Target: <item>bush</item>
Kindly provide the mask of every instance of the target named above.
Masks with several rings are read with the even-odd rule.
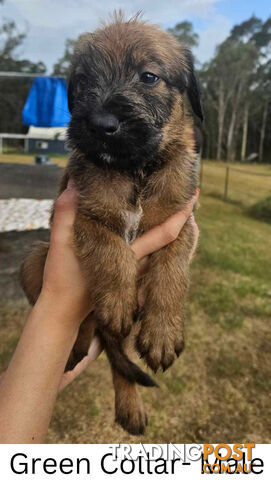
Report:
[[[271,196],[269,196],[264,199],[251,206],[248,210],[249,215],[256,219],[271,223]]]

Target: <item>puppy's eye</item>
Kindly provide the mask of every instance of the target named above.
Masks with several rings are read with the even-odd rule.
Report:
[[[159,79],[160,78],[156,75],[150,72],[143,72],[140,77],[141,82],[142,82],[149,85],[153,85],[157,83]]]

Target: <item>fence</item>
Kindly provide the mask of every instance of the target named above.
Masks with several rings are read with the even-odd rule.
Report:
[[[24,134],[16,134],[4,133],[0,133],[0,154],[4,153],[4,149],[3,142],[4,139],[9,139],[17,141],[19,140],[23,140],[24,142],[24,152],[26,153],[28,150],[28,136]]]
[[[265,198],[271,195],[271,165],[266,165],[262,164],[258,165],[245,165],[239,164],[235,166],[231,164],[224,164],[220,162],[202,160],[201,164],[200,179],[200,185],[202,193],[218,197],[223,199],[228,202],[237,203],[246,206],[252,205]]]

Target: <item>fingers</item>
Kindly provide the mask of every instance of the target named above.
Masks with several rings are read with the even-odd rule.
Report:
[[[55,203],[55,208],[54,212],[52,228],[51,233],[51,241],[59,243],[69,243],[72,236],[72,230],[75,218],[77,207],[77,194],[75,189],[71,181],[69,181],[67,189],[59,196]]]
[[[176,239],[190,215],[192,214],[193,208],[199,196],[199,189],[197,189],[196,193],[183,209],[170,217],[163,223],[153,228],[134,241],[131,247],[133,250],[138,260],[140,260],[146,256],[162,248]]]
[[[65,372],[63,376],[59,387],[59,391],[63,390],[63,389],[69,384],[87,368],[89,364],[96,360],[103,350],[99,338],[95,336],[92,341],[89,348],[88,353],[75,367],[72,371]]]
[[[101,354],[102,350],[101,342],[97,336],[95,336],[92,341],[89,348],[87,357],[88,357],[90,363],[95,360]]]
[[[191,223],[193,227],[194,233],[194,242],[193,247],[190,254],[189,259],[189,261],[191,261],[196,250],[197,244],[198,244],[199,234],[199,229],[194,217],[194,215],[192,212],[190,219],[191,217]]]

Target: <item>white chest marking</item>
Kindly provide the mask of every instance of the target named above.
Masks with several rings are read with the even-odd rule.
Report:
[[[133,241],[136,237],[141,217],[142,217],[142,209],[140,205],[139,207],[136,211],[132,211],[126,210],[122,212],[123,217],[125,222],[125,228],[124,237],[126,242],[129,243]]]

